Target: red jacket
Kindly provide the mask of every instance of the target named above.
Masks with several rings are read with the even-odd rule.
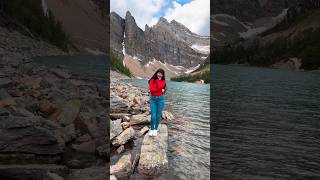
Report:
[[[152,96],[162,96],[163,94],[162,89],[166,88],[165,87],[165,83],[166,84],[165,80],[158,80],[158,79],[154,81],[155,80],[151,79],[149,85],[149,89]]]

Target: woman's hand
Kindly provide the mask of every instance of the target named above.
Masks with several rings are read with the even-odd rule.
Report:
[[[162,89],[163,94],[165,91],[165,89]]]

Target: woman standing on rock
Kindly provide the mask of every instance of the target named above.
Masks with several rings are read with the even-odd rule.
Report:
[[[157,136],[158,128],[161,118],[162,111],[164,106],[164,97],[163,95],[165,92],[166,87],[165,74],[164,70],[160,68],[155,73],[151,78],[148,83],[149,83],[149,90],[151,94],[150,102],[151,116],[151,120],[150,127],[149,136]]]

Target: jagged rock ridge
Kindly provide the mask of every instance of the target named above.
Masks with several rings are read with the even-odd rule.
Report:
[[[138,27],[133,16],[128,11],[124,19],[114,12],[113,11],[110,15],[111,26],[110,33],[110,47],[115,54],[122,58],[124,54],[136,57],[144,64],[154,60],[155,59],[162,62],[178,66],[193,67],[199,64],[202,64],[209,51],[209,37],[201,36],[191,32],[190,30],[180,23],[174,20],[169,23],[165,18],[161,17],[156,25],[149,27],[147,24],[144,31]]]

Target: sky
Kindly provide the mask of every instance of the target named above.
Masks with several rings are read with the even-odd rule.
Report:
[[[165,17],[169,22],[173,19],[183,24],[193,32],[197,34],[202,35],[209,36],[210,30],[210,0],[110,0],[110,10],[115,12],[124,18],[127,10],[129,10],[135,19],[138,26],[143,30],[145,29],[145,24],[151,26],[157,23],[160,17]]]

